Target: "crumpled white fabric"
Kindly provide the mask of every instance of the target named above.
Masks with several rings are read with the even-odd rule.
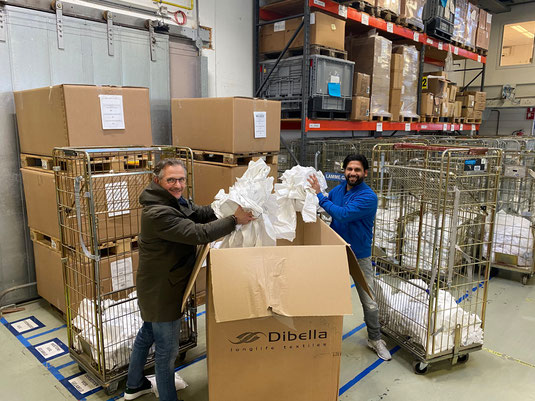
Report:
[[[181,390],[187,387],[188,387],[188,385],[186,381],[177,373],[179,372],[175,372],[174,378],[175,382],[175,386],[176,390]],[[156,398],[159,398],[159,394],[157,386],[156,379],[155,375],[146,375],[147,379],[151,382],[152,386],[152,392],[155,394]]]
[[[510,213],[501,210],[496,213],[496,217],[494,229],[492,255],[492,261],[495,262],[495,252],[497,252],[509,255],[513,255],[518,257],[518,267],[524,267],[529,270],[533,260],[533,245],[534,241],[532,223],[529,218]],[[487,248],[485,243],[482,251],[486,254]],[[486,233],[485,239],[488,240],[488,233]]]
[[[220,248],[239,247],[275,246],[278,237],[273,224],[277,217],[276,202],[272,193],[274,177],[269,177],[270,169],[263,159],[249,162],[248,168],[242,177],[237,178],[236,182],[229,190],[228,194],[222,189],[216,194],[215,199],[211,206],[218,219],[233,215],[239,205],[245,210],[252,212],[255,220],[245,225],[238,226],[233,232],[225,237],[221,244]]]
[[[285,227],[291,227],[292,229],[285,232],[283,238],[292,241],[295,237],[295,231],[297,222],[296,217],[296,212],[300,212],[305,223],[316,222],[317,217],[317,213],[320,208],[316,192],[312,188],[308,180],[311,175],[315,175],[319,182],[321,191],[325,193],[327,185],[324,175],[321,171],[317,171],[312,167],[305,167],[298,165],[284,172],[281,178],[281,183],[275,184],[275,195],[279,212],[279,219]]]
[[[103,338],[103,344],[106,370],[112,370],[126,365],[129,363],[132,347],[136,336],[143,323],[140,313],[137,301],[137,292],[133,291],[126,299],[116,301],[110,300],[104,300],[101,304],[102,325],[101,330]],[[81,302],[78,308],[78,312],[72,323],[80,332],[76,335],[74,345],[75,349],[82,351],[81,339],[88,343],[91,349],[92,357],[96,360],[98,359],[97,338],[97,334],[95,318],[95,301],[85,298]]]
[[[425,347],[427,342],[427,335],[428,331],[427,322],[429,300],[428,285],[422,279],[415,279],[406,281],[391,282],[391,278],[382,279],[376,278],[375,283],[376,297],[379,307],[381,323],[398,334],[411,337],[411,340]],[[484,333],[481,327],[481,320],[477,314],[465,310],[459,305],[454,297],[447,291],[439,289],[435,311],[437,327],[428,329],[432,332],[431,342],[434,336],[434,345],[430,352],[434,354],[454,348],[455,330],[457,324],[461,324],[461,346],[483,343],[483,337]]]

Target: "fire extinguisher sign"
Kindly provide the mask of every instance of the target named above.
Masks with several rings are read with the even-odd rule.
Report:
[[[535,118],[535,107],[528,107],[527,110],[526,115],[526,119],[529,120],[534,120]]]

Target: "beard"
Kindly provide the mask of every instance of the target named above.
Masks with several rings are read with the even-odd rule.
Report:
[[[354,180],[350,180],[350,179],[349,175],[345,175],[346,180],[347,184],[348,185],[352,187],[356,186],[360,184],[364,181],[364,176],[360,177],[358,175]]]

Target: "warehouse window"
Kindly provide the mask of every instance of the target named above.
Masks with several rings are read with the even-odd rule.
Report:
[[[502,45],[502,49],[500,65],[503,66],[522,65],[531,64],[533,59],[533,54],[535,31],[535,21],[510,24],[504,26]]]

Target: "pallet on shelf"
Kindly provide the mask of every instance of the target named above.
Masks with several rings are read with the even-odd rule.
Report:
[[[372,115],[374,114],[370,115],[370,121],[385,122],[390,122],[392,121],[392,117],[391,116],[379,115]]]
[[[217,165],[234,166],[246,165],[251,161],[258,160],[259,158],[263,158],[267,164],[277,164],[278,156],[278,152],[254,152],[243,154],[235,154],[220,152],[215,152],[204,150],[192,150],[194,155],[194,160],[206,162]]]
[[[406,116],[400,115],[396,118],[392,118],[392,120],[390,121],[396,122],[415,123],[420,122],[420,119],[422,119],[418,116]]]
[[[397,23],[400,25],[415,31],[418,32],[423,33],[424,31],[423,25],[421,26],[414,23],[413,23],[411,18],[403,17],[399,17]]]
[[[322,110],[324,111],[309,111],[310,118],[316,120],[316,119],[333,120],[348,120],[351,114],[351,112],[343,111],[328,111]]]
[[[450,123],[454,124],[458,124],[462,123],[462,118],[458,117],[450,117],[448,121]]]
[[[421,122],[430,123],[438,123],[439,121],[439,117],[437,116],[422,116],[421,118]]]
[[[315,44],[311,44],[309,48],[309,55],[321,55],[338,59],[347,60],[347,51],[324,46]],[[293,49],[287,49],[286,53],[284,54],[283,59],[291,57],[302,56],[303,54],[303,48],[295,48]],[[261,55],[264,60],[277,59],[282,52],[270,52],[266,53],[262,53]]]
[[[394,23],[398,24],[399,20],[399,16],[391,10],[380,7],[378,6],[374,6],[376,7],[373,7],[374,12],[374,16],[385,20],[385,21]]]

